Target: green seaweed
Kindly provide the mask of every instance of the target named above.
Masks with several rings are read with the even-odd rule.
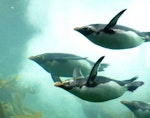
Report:
[[[37,113],[30,115],[23,114],[14,116],[11,116],[11,118],[41,118],[42,114],[42,112],[37,112]]]
[[[1,102],[0,103],[0,118],[5,118],[6,117],[6,113]]]
[[[0,118],[41,118],[42,116],[42,112],[37,112],[32,109],[31,109],[24,105],[24,99],[26,95],[26,93],[33,93],[35,92],[31,92],[32,88],[31,89],[29,88],[24,88],[20,89],[18,86],[18,83],[17,83],[19,79],[19,76],[11,76],[5,79],[0,78],[0,96],[1,94],[0,99]]]

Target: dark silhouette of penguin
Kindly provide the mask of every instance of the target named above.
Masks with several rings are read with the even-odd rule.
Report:
[[[144,42],[149,42],[150,40],[150,32],[141,32],[125,26],[117,25],[116,24],[119,18],[126,10],[127,9],[125,9],[120,12],[107,24],[91,24],[86,26],[74,28],[74,30],[78,31],[79,32],[87,38],[92,42],[95,44],[105,48],[114,49],[125,49],[132,48],[136,47],[140,45]]]
[[[106,77],[102,76],[98,76],[97,73],[99,66],[104,57],[104,56],[97,61],[92,69],[90,74],[89,77],[84,77],[81,73],[81,72],[77,67],[74,71],[73,75],[74,79],[71,79],[60,82],[56,82],[55,85],[57,87],[63,88],[65,90],[82,99],[87,101],[96,102],[102,102],[110,100],[117,98],[121,96],[127,91],[132,91],[132,92],[138,88],[139,86],[143,85],[143,82],[141,81],[134,81],[138,78],[137,77],[133,77],[132,79],[121,81],[116,80]]]
[[[54,81],[54,82],[59,81],[60,78],[58,77],[72,77],[72,73],[74,69],[78,67],[79,68],[82,70],[84,76],[86,76],[90,73],[91,69],[94,64],[95,63],[87,59],[87,57],[81,57],[73,54],[61,53],[46,53],[42,54],[36,56],[32,56],[28,58],[34,61],[40,65],[42,67],[48,72],[50,73]],[[104,69],[108,67],[108,64],[106,63],[102,63],[99,69],[99,71],[104,71]]]

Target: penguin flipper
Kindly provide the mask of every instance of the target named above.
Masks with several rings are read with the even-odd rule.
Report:
[[[84,78],[84,77],[79,67],[76,67],[73,71],[73,78],[75,79],[80,78]]]
[[[105,71],[105,69],[110,65],[107,63],[101,63],[99,69],[99,71]]]
[[[93,84],[93,82],[96,77],[97,73],[99,69],[100,64],[104,58],[106,56],[101,56],[103,57],[100,57],[96,63],[94,65],[91,71],[86,84],[87,84],[89,87],[92,82]]]
[[[105,27],[103,30],[104,32],[109,33],[114,33],[114,32],[111,28],[115,26],[119,18],[126,10],[125,8],[124,10],[123,10],[116,15]]]

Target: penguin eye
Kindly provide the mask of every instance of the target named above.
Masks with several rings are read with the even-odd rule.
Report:
[[[81,29],[85,30],[89,30],[89,27],[84,27]]]

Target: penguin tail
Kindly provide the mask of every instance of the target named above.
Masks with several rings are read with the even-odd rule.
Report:
[[[128,84],[127,83],[128,89],[128,91],[133,92],[135,91],[133,90],[137,90],[136,89],[144,84],[144,82],[140,81],[135,81],[137,82],[132,82]]]
[[[137,77],[139,76],[135,76],[131,78],[132,79],[122,81],[124,85],[127,84],[131,83],[139,78]]]
[[[150,32],[142,32],[146,35],[145,40],[145,42],[150,42]]]
[[[107,69],[109,65],[108,63],[102,63],[101,65],[100,63],[99,71],[105,71],[106,67]]]

